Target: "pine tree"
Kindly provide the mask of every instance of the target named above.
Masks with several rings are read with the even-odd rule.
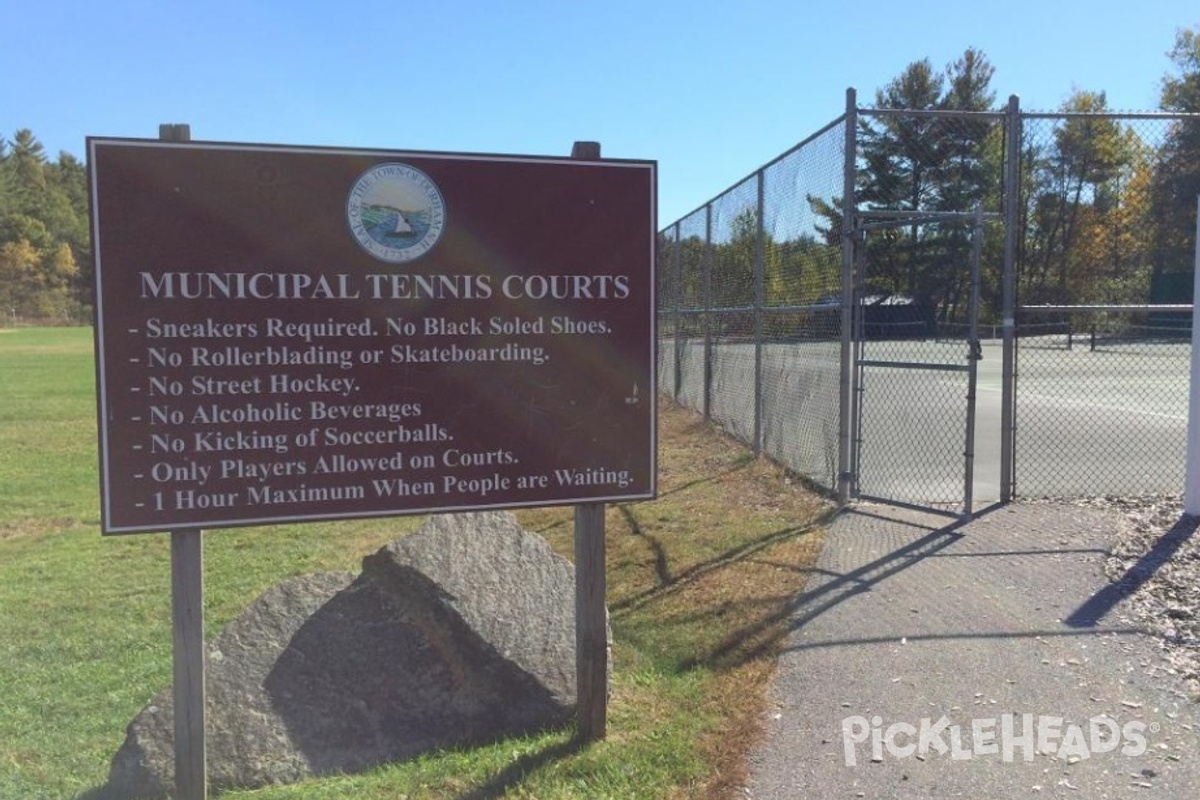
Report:
[[[967,212],[994,192],[999,180],[1001,148],[994,122],[961,116],[863,114],[860,123],[860,158],[856,194],[859,209],[868,210]],[[921,225],[915,222],[907,227],[874,232],[869,241],[869,290],[882,293],[902,293],[923,302],[944,307],[955,304],[967,280],[962,268],[969,249],[969,234],[964,225]],[[941,72],[936,72],[928,59],[913,62],[895,79],[876,93],[876,106],[881,109],[978,112],[992,109],[994,94],[989,88],[994,69],[981,51],[970,48]]]

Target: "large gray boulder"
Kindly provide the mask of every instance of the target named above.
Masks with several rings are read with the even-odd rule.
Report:
[[[490,513],[433,516],[419,531],[364,559],[362,574],[332,573],[294,578],[267,591],[213,641],[208,652],[206,717],[209,786],[214,790],[291,782],[313,775],[358,771],[378,763],[408,759],[432,748],[469,745],[565,724],[575,709],[573,565],[554,553],[541,537],[521,530],[510,513]],[[155,697],[128,727],[126,739],[113,760],[108,788],[115,797],[167,797],[174,781],[172,692],[168,689]]]

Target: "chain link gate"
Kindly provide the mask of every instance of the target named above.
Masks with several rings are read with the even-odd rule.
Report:
[[[856,214],[854,242],[855,271],[853,357],[852,495],[860,498],[966,516],[973,514],[974,448],[978,367],[982,352],[978,331],[978,316],[983,225],[986,218],[997,218],[978,209],[974,213],[942,212],[868,211]],[[957,328],[939,327],[933,309],[921,306],[913,298],[872,292],[868,240],[873,234],[886,236],[909,230],[915,241],[919,227],[935,224],[962,231],[963,254],[969,253],[965,271],[966,324]],[[936,255],[953,258],[953,253]]]

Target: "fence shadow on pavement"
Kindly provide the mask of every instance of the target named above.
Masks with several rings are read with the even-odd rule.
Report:
[[[1004,506],[995,505],[969,519],[963,518],[937,528],[935,523],[912,520],[900,521],[894,517],[856,508],[842,510],[842,529],[853,528],[858,536],[873,520],[881,524],[879,537],[887,537],[886,530],[908,529],[907,537],[918,536],[866,562],[844,570],[826,564],[814,574],[820,582],[797,597],[788,629],[793,635],[818,619],[837,610],[839,606],[862,595],[879,590],[915,566],[937,560],[1084,557],[1100,558],[1105,550],[1095,547],[1073,547],[955,548],[956,552],[947,552],[956,545],[964,544],[972,534],[962,530],[973,522],[1002,511]],[[1092,626],[1085,632],[1050,625],[1016,630],[985,630],[968,625],[962,630],[947,629],[909,632],[906,639],[913,642],[943,640],[1068,637],[1097,633],[1096,624],[1122,595],[1110,598],[1112,587],[1104,587],[1086,605]],[[868,625],[861,636],[824,638],[812,642],[792,641],[784,648],[785,652],[824,648],[877,644],[901,639],[900,632],[875,635],[875,626]],[[1144,559],[1145,567],[1157,568],[1180,544],[1174,543],[1155,548],[1154,558]],[[1103,630],[1109,633],[1136,633],[1141,629],[1107,625]],[[933,582],[927,586],[928,591],[937,591],[941,588]],[[1063,618],[1063,625],[1071,625],[1071,618]],[[939,577],[951,573],[940,568]]]
[[[1064,620],[1065,624],[1072,627],[1093,627],[1118,604],[1152,578],[1192,536],[1200,525],[1200,517],[1183,516],[1151,546],[1149,550],[1118,579],[1102,588]]]
[[[919,538],[900,547],[877,560],[845,573],[830,570],[817,565],[803,569],[811,581],[820,582],[813,588],[807,589],[768,618],[734,632],[718,645],[704,660],[713,663],[722,663],[735,653],[737,663],[754,660],[777,648],[781,640],[787,639],[794,631],[843,602],[861,593],[870,591],[874,585],[941,551],[961,538],[957,530],[966,520],[956,520],[941,528],[925,528],[928,532]],[[844,508],[837,511],[832,518],[823,521],[824,525],[831,526],[851,515],[870,517],[871,513],[852,508]],[[774,634],[764,638],[763,631],[775,627]],[[777,536],[794,535],[792,531],[781,531]],[[746,643],[757,642],[747,649]]]

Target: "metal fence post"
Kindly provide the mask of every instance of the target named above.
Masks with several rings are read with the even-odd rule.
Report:
[[[1000,494],[1000,503],[1011,502],[1015,494],[1015,410],[1016,258],[1020,218],[1021,195],[1020,178],[1020,160],[1022,129],[1018,96],[1010,95],[1007,108],[1004,201],[1004,260],[1002,280],[1002,380],[1001,413]]]
[[[856,90],[849,87],[846,91],[842,225],[841,324],[838,471],[837,484],[838,501],[844,504],[850,500],[853,481],[850,466],[851,461],[853,406],[854,399],[852,349],[854,290],[854,254],[856,150],[857,108]]]
[[[965,437],[963,517],[968,519],[973,516],[975,460],[975,436],[978,377],[978,363],[982,356],[978,326],[978,312],[981,288],[981,269],[984,229],[984,215],[982,203],[976,200],[971,242],[971,266],[968,332],[968,401]]]
[[[765,238],[764,215],[764,192],[765,174],[761,169],[757,174],[757,222],[754,284],[755,288],[755,361],[753,450],[756,457],[761,456],[763,435],[762,415],[763,399],[763,338],[764,334],[763,317],[765,297]]]
[[[712,368],[713,349],[712,336],[712,264],[713,256],[712,233],[712,203],[705,205],[706,228],[704,253],[702,261],[703,277],[704,339],[703,413],[706,420],[711,419],[711,400],[713,373]]]
[[[1200,516],[1200,347],[1197,340],[1200,335],[1200,195],[1197,199],[1197,210],[1194,265],[1190,376],[1188,425],[1184,498],[1184,513],[1190,516]]]
[[[672,226],[674,233],[674,242],[672,248],[672,266],[675,275],[674,290],[674,308],[675,312],[674,321],[674,371],[673,398],[678,402],[682,387],[683,371],[681,363],[684,344],[684,332],[682,327],[684,318],[682,311],[684,303],[682,257],[681,256],[681,224],[677,222]]]

